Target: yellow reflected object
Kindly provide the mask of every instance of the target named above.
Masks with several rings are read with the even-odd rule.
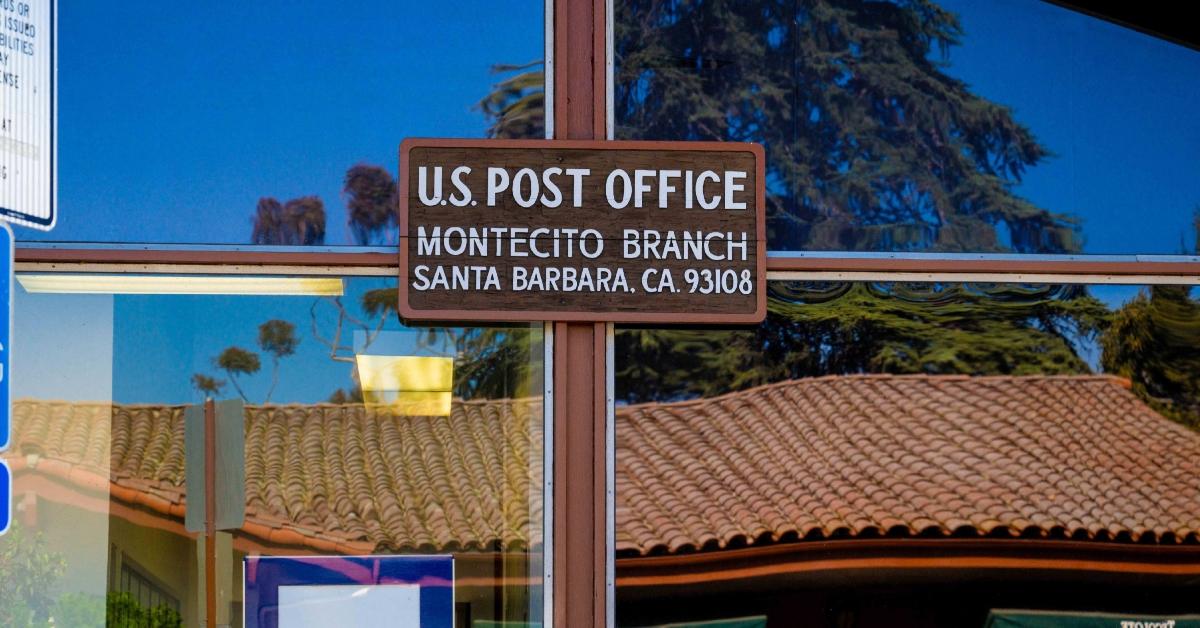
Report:
[[[344,291],[341,278],[319,277],[192,276],[75,274],[61,273],[35,274],[18,273],[15,278],[28,293],[108,294],[232,295],[327,296],[341,296]]]
[[[364,392],[364,402],[366,406],[386,411],[396,416],[447,416],[451,415],[452,395],[450,391],[440,392],[406,391],[381,393],[377,391]]]
[[[453,357],[366,355],[356,355],[359,378],[365,404],[386,407],[393,413],[406,416],[445,416],[450,415],[453,383]]]

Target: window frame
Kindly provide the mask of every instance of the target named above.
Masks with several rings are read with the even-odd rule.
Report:
[[[807,252],[768,250],[767,281],[886,281],[1111,284],[1175,284],[1200,285],[1200,256],[1174,255],[1065,255]],[[316,247],[18,242],[15,253],[15,272],[40,272],[174,274],[399,276],[399,247]],[[593,137],[614,138],[614,0],[545,0],[545,137],[566,137],[567,126],[591,125]],[[596,326],[598,352],[603,351],[603,372],[596,374],[597,385],[602,380],[605,394],[595,402],[604,403],[603,456],[605,494],[596,498],[606,506],[596,514],[595,525],[605,531],[603,618],[595,624],[615,625],[615,505],[614,324],[601,323]],[[541,320],[544,326],[543,535],[543,625],[551,626],[567,600],[555,601],[555,525],[564,504],[555,504],[555,405],[555,337],[557,324]],[[571,100],[566,96],[590,91],[587,120],[564,120],[556,126],[556,117],[567,118]],[[593,461],[566,459],[563,464],[593,472]],[[570,19],[556,20],[554,16],[589,17],[587,23]],[[590,62],[603,46],[602,64]],[[556,59],[555,49],[568,53],[569,58]]]

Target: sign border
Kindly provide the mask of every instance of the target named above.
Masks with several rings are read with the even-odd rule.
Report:
[[[737,142],[645,141],[514,139],[458,139],[406,138],[400,144],[398,193],[399,253],[398,312],[403,319],[412,321],[489,322],[508,322],[546,320],[572,322],[652,323],[689,324],[759,324],[766,317],[766,256],[765,152],[761,144]],[[414,309],[409,302],[408,176],[409,154],[413,148],[540,149],[647,151],[750,152],[755,156],[756,190],[757,252],[755,284],[757,289],[755,312],[742,314],[646,312],[620,312],[585,310],[502,310]]]
[[[34,217],[0,205],[0,221],[15,224],[45,232],[53,230],[57,223],[57,190],[58,153],[57,149],[58,95],[57,81],[58,73],[58,52],[57,48],[58,22],[58,0],[49,0],[50,18],[50,115],[50,169],[49,184],[51,188],[49,197],[50,207],[49,217],[45,219]]]

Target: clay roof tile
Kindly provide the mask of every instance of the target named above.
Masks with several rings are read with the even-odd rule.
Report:
[[[1062,538],[1170,543],[1200,543],[1200,435],[1168,421],[1136,398],[1124,381],[1105,376],[999,377],[869,375],[792,380],[708,399],[617,408],[617,551],[624,555],[698,551],[787,540],[912,535]],[[540,546],[541,502],[530,487],[540,480],[541,405],[538,399],[455,402],[449,417],[397,417],[350,404],[248,406],[246,412],[247,532],[272,543],[296,544],[323,551],[424,549],[436,551]],[[176,518],[184,501],[182,407],[19,401],[14,404],[13,450],[34,463],[13,467],[20,473],[47,472],[95,491],[95,478],[108,477],[113,499],[126,499]]]

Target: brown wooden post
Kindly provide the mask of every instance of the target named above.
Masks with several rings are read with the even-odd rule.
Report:
[[[559,627],[607,626],[605,591],[606,541],[606,462],[605,439],[606,402],[605,323],[558,322],[554,324],[554,531],[554,589],[553,594],[554,624]],[[554,111],[555,139],[606,139],[606,6],[604,0],[554,0]]]

